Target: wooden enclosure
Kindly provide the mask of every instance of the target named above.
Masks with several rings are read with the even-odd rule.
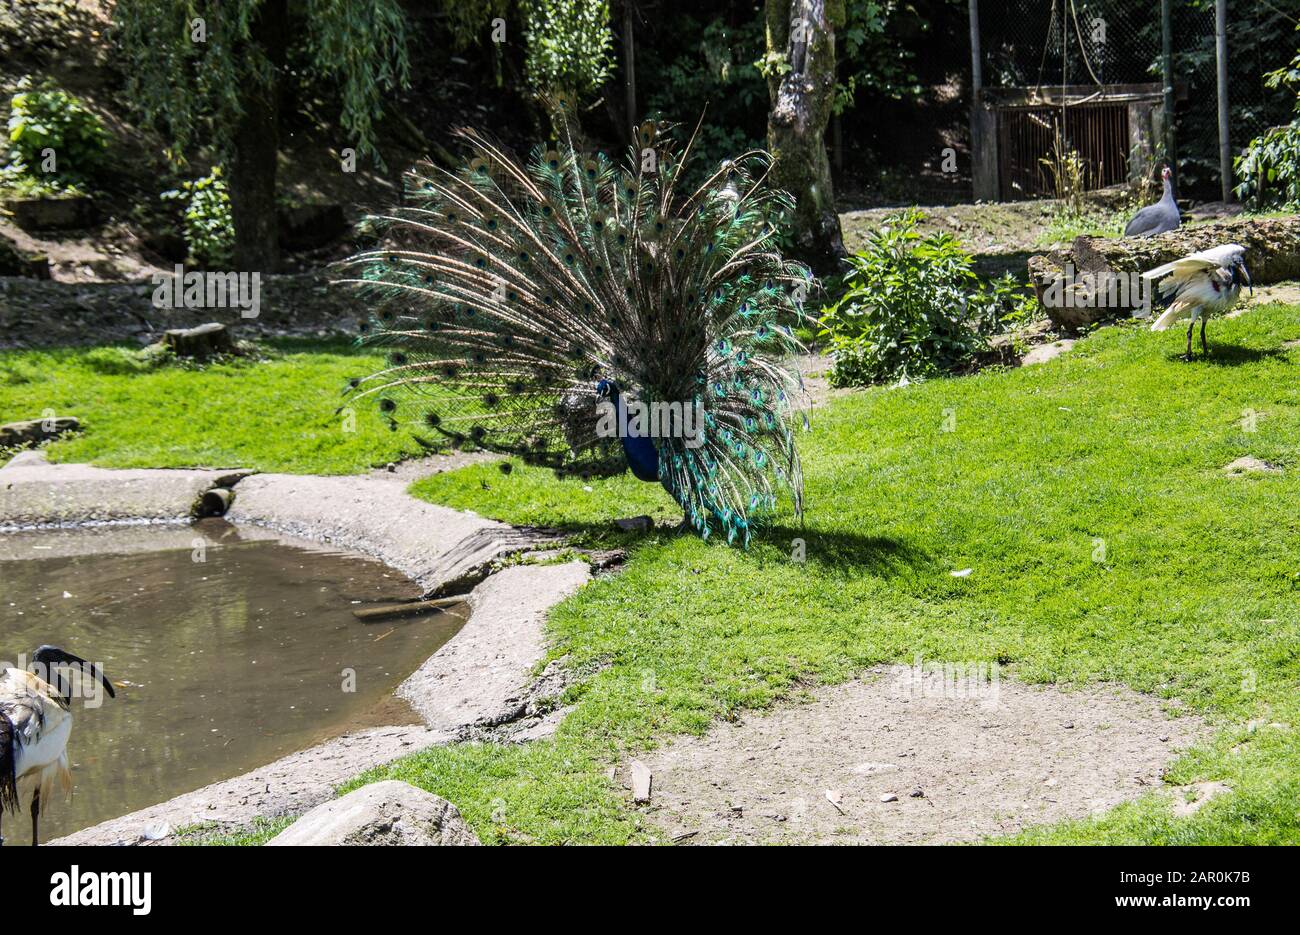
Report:
[[[1052,172],[1043,160],[1051,161],[1058,145],[1077,152],[1082,160],[1084,187],[1089,190],[1119,184],[1149,169],[1153,151],[1152,142],[1161,133],[1162,93],[1160,84],[1079,86],[1058,87],[981,89],[972,117],[975,198],[982,200],[1006,200],[1050,196],[1053,192]]]

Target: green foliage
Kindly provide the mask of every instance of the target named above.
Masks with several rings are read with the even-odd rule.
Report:
[[[693,145],[693,158],[683,177],[688,185],[699,184],[716,165],[741,153],[764,146],[769,91],[755,59],[764,48],[763,25],[757,17],[733,26],[716,19],[704,22],[685,16],[663,25],[657,45],[638,49],[638,86],[645,89],[646,112],[668,122],[681,124],[684,138],[700,123]],[[665,57],[664,49],[672,49],[676,53]]]
[[[836,85],[833,112],[838,115],[854,108],[858,90],[866,90],[874,101],[883,96],[899,99],[908,94],[916,94],[920,91],[916,76],[910,70],[911,53],[896,40],[888,28],[901,16],[917,17],[913,6],[900,4],[897,0],[845,0],[845,25],[835,34],[841,81]],[[929,24],[920,23],[922,30]]]
[[[1235,190],[1236,195],[1257,209],[1300,206],[1300,118],[1287,125],[1273,128],[1252,140],[1245,151],[1235,159],[1234,173],[1242,180]],[[1266,86],[1276,89],[1283,88],[1296,93],[1295,110],[1300,115],[1300,51],[1287,66],[1264,75]]]
[[[1273,128],[1253,140],[1242,154],[1236,157],[1234,166],[1235,174],[1242,180],[1235,189],[1236,195],[1256,209],[1290,207],[1300,206],[1300,123],[1294,122],[1286,126]]]
[[[981,288],[969,255],[955,238],[945,233],[923,234],[916,228],[925,215],[912,208],[888,219],[881,229],[869,235],[867,245],[848,261],[851,267],[842,297],[822,314],[822,335],[829,338],[837,359],[831,380],[837,385],[862,384],[903,377],[913,380],[949,371],[966,363],[986,346],[985,335],[995,330],[1005,316],[1020,313],[1018,302],[1012,300],[1014,279],[988,289]]]
[[[275,77],[262,34],[254,35],[253,27],[262,0],[196,4],[190,0],[137,0],[115,4],[113,14],[126,76],[126,95],[145,119],[170,137],[169,155],[178,165],[193,146],[209,142],[224,150],[229,146],[235,121],[242,110],[241,97],[254,87],[268,85]],[[407,84],[410,69],[406,49],[406,20],[399,0],[355,0],[346,4],[325,0],[310,0],[290,5],[291,21],[287,30],[290,56],[314,75],[338,85],[342,126],[352,135],[358,152],[375,154],[375,123],[388,93]],[[193,38],[201,28],[206,38],[203,42]]]
[[[22,78],[11,100],[11,111],[7,126],[12,155],[10,170],[39,179],[44,174],[62,184],[90,179],[101,165],[107,144],[107,136],[100,120],[81,100],[48,82],[35,85],[27,78]],[[53,150],[54,170],[46,173],[44,165],[46,149]]]
[[[205,266],[222,267],[232,261],[234,244],[233,223],[228,189],[219,166],[215,166],[209,175],[199,179],[182,181],[180,188],[163,192],[161,198],[166,201],[180,202],[183,209],[184,232],[190,255],[197,262]]]
[[[610,27],[610,10],[607,0],[534,0],[524,7],[525,22],[524,33],[526,44],[525,71],[529,85],[536,93],[577,95],[577,103],[590,96],[609,79],[613,39]]]

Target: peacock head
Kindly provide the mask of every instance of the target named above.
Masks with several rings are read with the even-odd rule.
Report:
[[[597,396],[601,399],[608,399],[613,400],[618,398],[619,392],[617,384],[613,381],[606,379],[601,379],[595,385]]]

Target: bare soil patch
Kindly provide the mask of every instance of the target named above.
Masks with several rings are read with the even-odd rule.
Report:
[[[1029,826],[1096,814],[1161,787],[1163,773],[1179,752],[1205,736],[1207,727],[1198,717],[1172,717],[1160,700],[1115,686],[1093,686],[1073,692],[1003,680],[983,686],[978,697],[932,697],[932,688],[918,689],[907,666],[875,668],[860,679],[820,691],[811,703],[788,706],[742,723],[719,725],[702,738],[683,738],[643,759],[654,775],[648,816],[671,839],[700,844],[833,843],[940,844],[1013,833]]]

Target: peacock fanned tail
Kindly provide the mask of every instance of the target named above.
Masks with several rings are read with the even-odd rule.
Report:
[[[803,509],[802,478],[793,428],[803,385],[788,357],[801,349],[793,328],[808,320],[802,304],[813,282],[806,266],[783,259],[776,244],[776,222],[791,206],[789,197],[762,184],[771,158],[755,151],[718,166],[698,188],[683,195],[678,189],[691,148],[679,153],[655,125],[646,123],[622,168],[600,153],[583,154],[566,138],[553,148],[538,148],[524,165],[474,131],[460,131],[473,157],[456,173],[423,163],[409,173],[406,203],[380,218],[385,246],[349,259],[349,281],[361,289],[371,317],[362,340],[388,349],[387,367],[352,384],[351,392],[375,398],[393,428],[402,425],[551,468],[562,476],[589,476],[626,470],[624,440],[605,418],[611,386],[629,408],[636,402],[665,414],[653,443],[659,480],[702,536],[721,530],[730,541],[748,542],[753,524],[772,512],[781,489],[791,492],[796,515]],[[695,414],[702,418],[697,432],[680,431]],[[624,436],[647,434],[633,419]]]

